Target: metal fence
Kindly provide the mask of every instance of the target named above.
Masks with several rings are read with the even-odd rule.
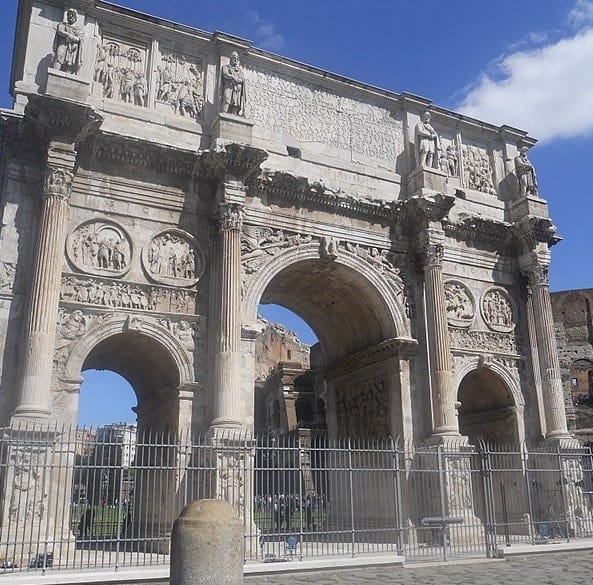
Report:
[[[115,425],[101,430],[38,426],[2,429],[0,448],[0,569],[7,571],[167,565],[172,523],[186,503],[201,498],[224,498],[233,504],[244,523],[246,562],[389,553],[403,555],[408,560],[449,559],[471,555],[496,556],[501,547],[589,537],[593,535],[593,458],[588,448],[528,449],[525,445],[504,447],[485,443],[470,445],[461,441],[411,446],[393,440],[331,439],[324,435],[302,429],[293,434],[257,436],[231,431],[194,436],[153,432],[139,433],[129,427]]]

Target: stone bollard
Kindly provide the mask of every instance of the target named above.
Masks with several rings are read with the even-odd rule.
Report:
[[[243,529],[241,521],[236,512],[228,502],[221,500],[198,500],[190,503],[185,507],[173,524],[171,543],[170,570],[170,585],[243,585],[243,562],[244,558],[243,543]]]

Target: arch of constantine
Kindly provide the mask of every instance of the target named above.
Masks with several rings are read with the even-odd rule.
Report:
[[[271,54],[233,36],[175,25],[100,1],[21,0],[12,73],[13,109],[2,111],[0,273],[0,423],[6,426],[24,421],[76,423],[81,372],[89,368],[110,369],[127,378],[137,394],[138,429],[199,432],[253,428],[257,305],[279,303],[303,317],[315,331],[320,344],[329,436],[397,436],[409,442],[445,443],[450,438],[551,442],[568,436],[548,285],[549,248],[559,240],[526,152],[535,142],[524,131],[468,118],[416,95],[385,91]]]

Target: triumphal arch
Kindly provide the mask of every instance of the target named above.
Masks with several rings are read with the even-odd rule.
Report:
[[[524,131],[468,118],[413,94],[388,92],[268,53],[237,37],[172,24],[97,0],[21,0],[12,73],[13,109],[2,111],[0,286],[1,424],[32,420],[76,423],[81,372],[88,368],[111,369],[128,379],[137,394],[139,429],[201,430],[253,427],[254,353],[258,303],[277,302],[302,316],[316,330],[322,350],[329,433],[333,435],[392,435],[415,441],[460,436],[521,441],[566,437],[567,430],[548,288],[549,249],[558,239],[527,152],[534,142]]]

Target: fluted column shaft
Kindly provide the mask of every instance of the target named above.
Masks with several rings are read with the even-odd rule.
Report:
[[[559,361],[547,275],[547,267],[539,266],[528,271],[527,275],[532,299],[533,314],[540,366],[546,425],[546,438],[565,437],[569,435],[567,425]]]
[[[41,209],[38,220],[36,244],[33,248],[34,252],[31,274],[28,308],[25,319],[21,353],[21,367],[18,403],[13,415],[20,417],[47,417],[50,413],[50,398],[54,348],[56,332],[66,223],[67,222],[73,169],[76,153],[65,145],[49,149],[43,187]]]
[[[222,203],[219,210],[220,214],[221,251],[220,264],[220,308],[217,347],[215,381],[214,413],[213,427],[242,427],[239,389],[241,362],[241,234],[243,214],[243,206],[235,203]]]
[[[434,245],[430,244],[424,248],[424,266],[426,315],[429,359],[429,373],[431,382],[433,419],[433,435],[459,435],[458,423],[455,406],[456,399],[453,387],[450,345],[449,339],[442,267],[443,247],[439,244]]]

